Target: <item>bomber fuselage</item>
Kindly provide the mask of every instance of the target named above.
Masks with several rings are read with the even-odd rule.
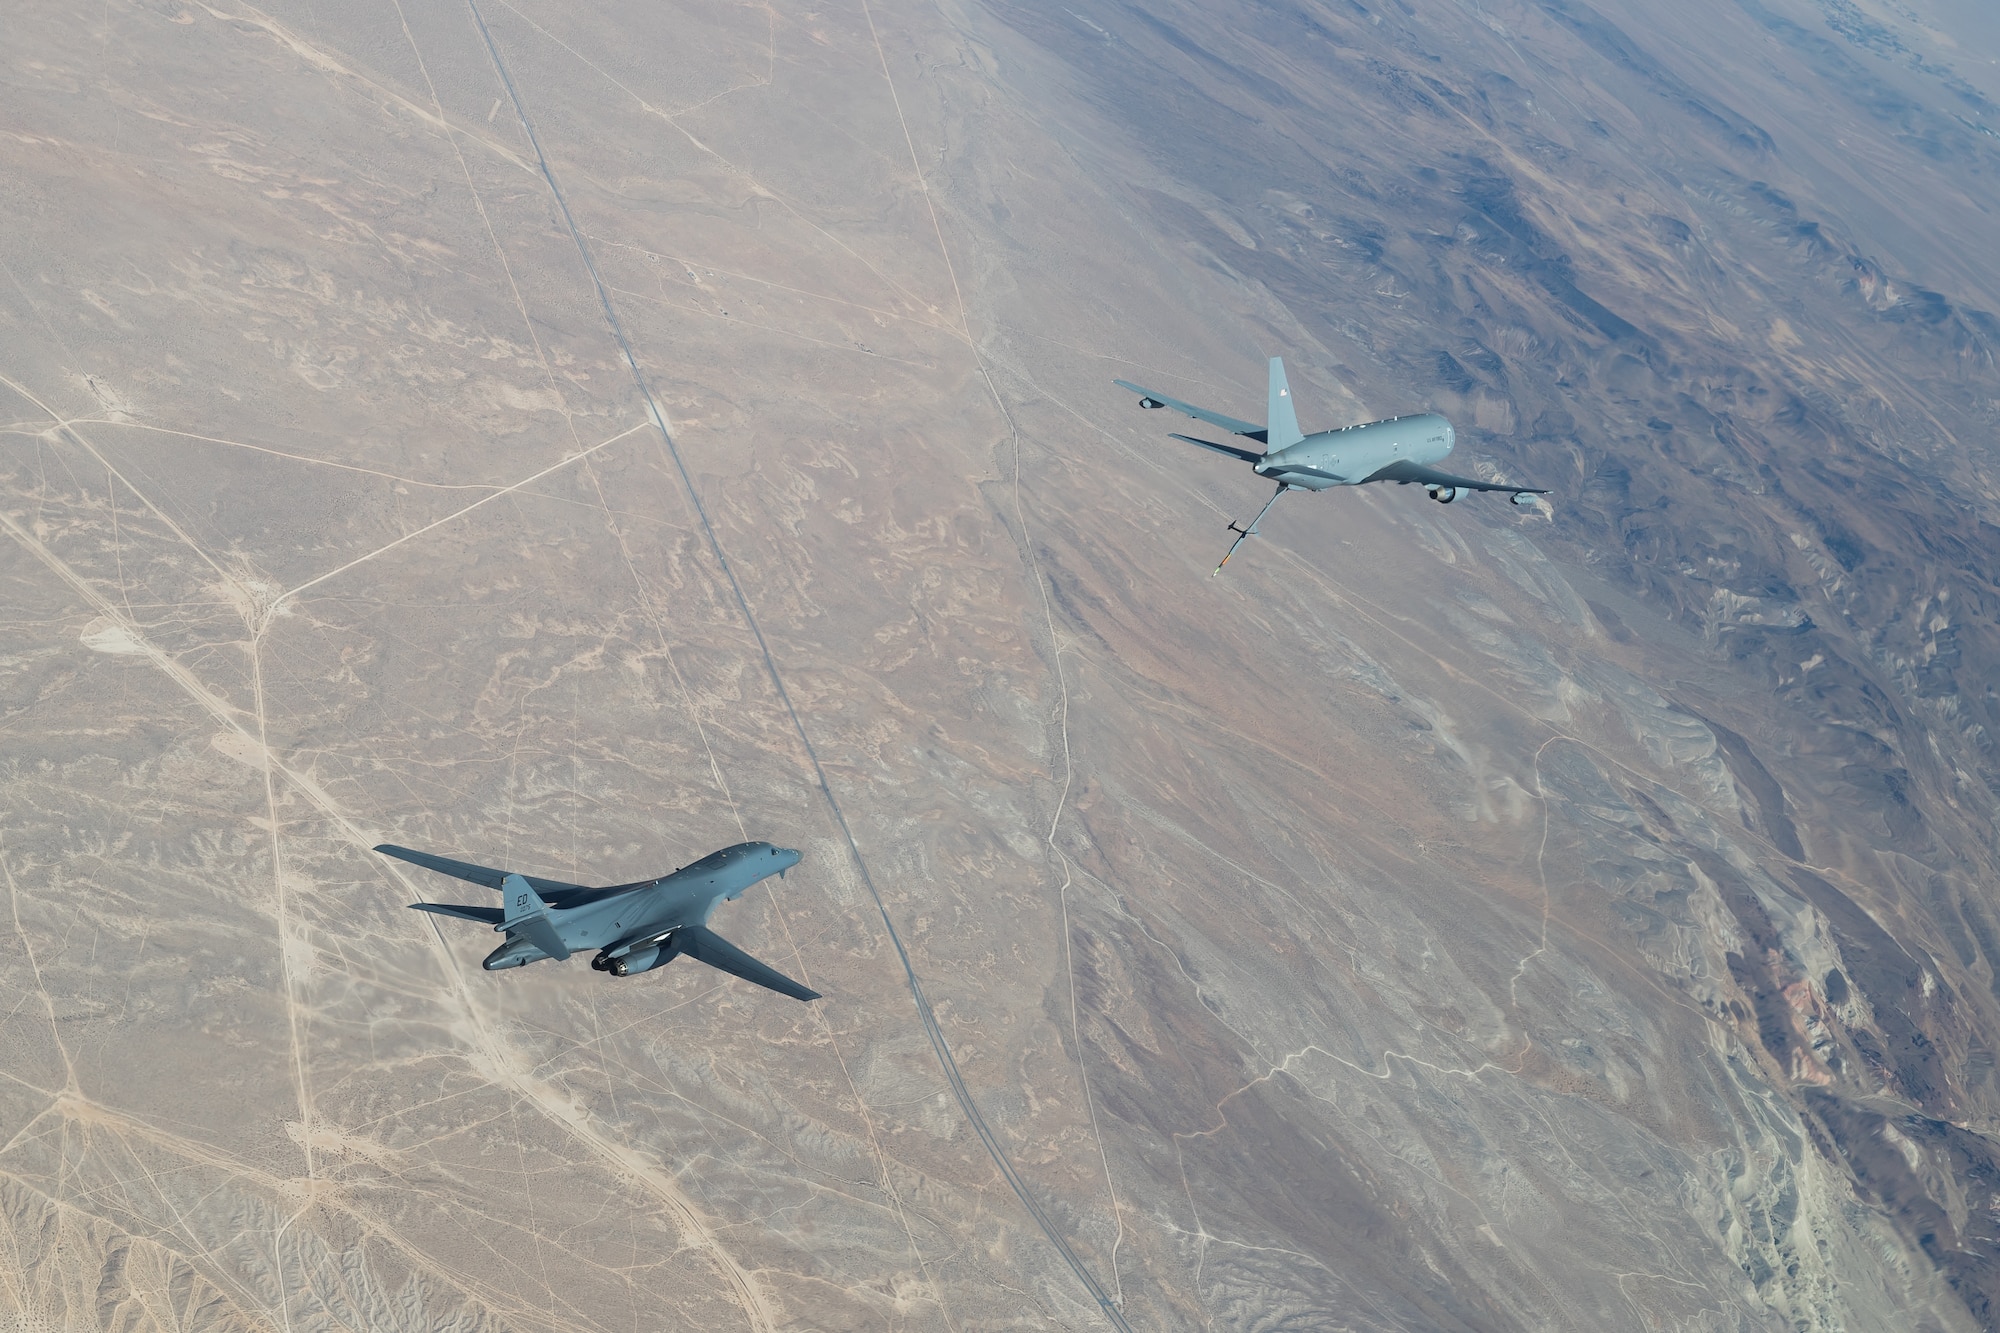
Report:
[[[1440,414],[1426,413],[1387,419],[1309,435],[1293,446],[1264,455],[1256,464],[1256,472],[1295,487],[1317,491],[1364,482],[1384,467],[1401,460],[1433,465],[1451,454],[1456,435],[1449,421]],[[1287,470],[1291,468],[1309,468],[1327,477]]]
[[[765,842],[751,842],[725,848],[656,880],[608,888],[576,890],[549,897],[547,916],[565,946],[575,952],[630,943],[639,944],[683,926],[706,925],[717,905],[737,898],[750,887],[799,863],[801,853]],[[515,936],[484,960],[487,971],[520,966],[547,956],[529,940]]]

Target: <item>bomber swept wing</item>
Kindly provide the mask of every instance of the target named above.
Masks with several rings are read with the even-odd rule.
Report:
[[[773,991],[801,1001],[821,999],[821,993],[803,986],[757,960],[711,930],[701,926],[690,926],[676,932],[675,941],[681,952],[711,966]]]
[[[389,844],[381,844],[372,850],[440,873],[500,891],[509,872],[477,865]],[[585,887],[531,876],[522,876],[536,891],[544,895],[577,891]]]

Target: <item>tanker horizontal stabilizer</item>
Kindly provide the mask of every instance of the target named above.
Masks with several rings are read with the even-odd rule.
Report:
[[[1261,459],[1262,455],[1257,453],[1179,433],[1170,433],[1173,438],[1240,460],[1254,463]]]

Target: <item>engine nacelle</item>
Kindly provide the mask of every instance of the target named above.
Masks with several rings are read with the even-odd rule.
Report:
[[[681,952],[674,944],[672,935],[656,943],[632,949],[619,957],[603,958],[603,969],[618,977],[632,976],[664,966]],[[593,960],[593,968],[599,965],[598,960]]]
[[[1538,497],[1530,492],[1515,492],[1511,498],[1511,502],[1516,506],[1529,507],[1533,506],[1537,503]]]
[[[1442,504],[1450,504],[1458,497],[1459,491],[1456,487],[1442,486],[1429,489],[1430,498]]]
[[[1139,402],[1139,406],[1143,409],[1158,409],[1163,408],[1165,404],[1157,400],[1150,397],[1142,397]]]

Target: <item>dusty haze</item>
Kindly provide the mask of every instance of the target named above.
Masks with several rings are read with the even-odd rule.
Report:
[[[0,1327],[15,1329],[1982,1329],[2000,1292],[2000,844],[2000,497],[1993,440],[2000,417],[2000,28],[1970,0],[1179,3],[566,4],[114,2],[16,6],[0,48]],[[689,963],[619,982],[572,964],[483,974],[490,934],[405,907],[487,895],[369,853],[385,840],[590,884],[636,880],[747,836],[801,847],[805,864],[717,914],[719,931],[828,996],[802,1006]],[[1432,408],[1459,424],[1458,468],[1553,488],[1543,509],[1389,488],[1286,499],[1219,580],[1207,572],[1266,491],[1247,471],[1169,440],[1112,377],[1256,417],[1267,355],[1285,354],[1307,429]]]

